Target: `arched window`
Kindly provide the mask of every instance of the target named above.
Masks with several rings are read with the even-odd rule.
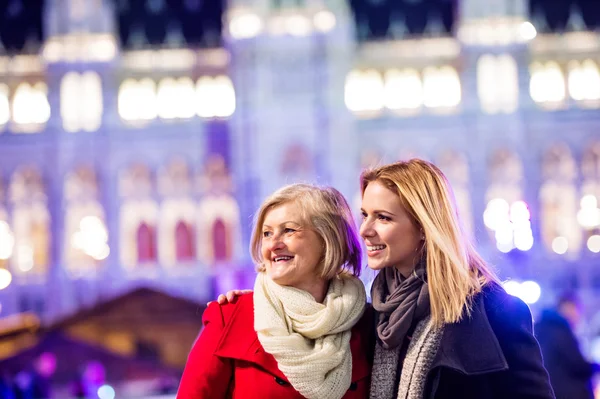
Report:
[[[461,101],[461,84],[459,76],[455,68],[451,66],[444,66],[440,67],[428,67],[423,70],[423,79],[424,105],[429,108],[452,108],[458,106]]]
[[[101,125],[103,112],[103,95],[102,82],[100,76],[95,71],[86,71],[81,77],[81,86],[82,94],[80,106],[80,123],[83,130],[91,132],[98,130]]]
[[[89,167],[80,167],[66,177],[64,188],[64,196],[66,203],[64,228],[65,234],[65,262],[68,270],[76,275],[80,275],[86,272],[96,272],[96,267],[98,263],[107,258],[110,252],[108,244],[108,232],[105,221],[104,211],[98,199],[98,189],[96,175],[93,169]]]
[[[176,255],[177,261],[189,261],[195,259],[195,239],[190,225],[183,221],[179,221],[176,226],[175,231]]]
[[[136,120],[138,117],[137,104],[136,106],[137,98],[137,82],[132,79],[127,79],[121,83],[118,94],[118,110],[119,114],[123,120],[130,121]]]
[[[541,186],[539,195],[540,203],[540,218],[541,236],[546,249],[560,255],[565,254],[574,255],[579,252],[581,245],[581,231],[576,219],[578,207],[579,197],[575,184],[577,173],[575,162],[568,147],[564,145],[554,145],[545,152],[542,163],[543,182]]]
[[[414,69],[409,69],[401,70],[391,69],[385,73],[385,106],[389,109],[394,110],[413,109],[417,109],[421,107],[423,103],[423,86],[421,78],[418,71]]]
[[[351,111],[359,113],[376,113],[383,109],[385,97],[385,90],[384,81],[381,73],[373,69],[363,71],[353,71],[348,74],[345,85],[345,101],[347,108]]]
[[[196,111],[197,115],[204,118],[221,117],[226,117],[230,116],[235,112],[236,106],[236,98],[234,86],[230,78],[226,76],[218,76],[214,78],[205,76],[199,79],[196,84]]]
[[[197,207],[192,198],[192,179],[188,165],[185,160],[177,158],[173,160],[160,170],[158,176],[158,191],[162,198],[160,207],[158,238],[159,258],[162,266],[175,266],[182,262],[195,260],[196,247],[195,228]]]
[[[514,111],[518,105],[519,88],[518,85],[518,69],[514,58],[507,54],[496,56],[487,54],[480,57],[477,64],[477,82],[478,94],[482,110],[487,113],[493,114],[499,112],[509,113]]]
[[[579,224],[583,227],[584,233],[584,238],[587,248],[594,253],[600,252],[600,142],[595,142],[586,147],[583,157],[582,165],[583,183],[581,195],[580,206],[577,216]]]
[[[9,93],[8,86],[4,84],[0,84],[0,128],[8,123],[10,119],[10,114]]]
[[[157,101],[158,117],[165,119],[174,119],[178,117],[181,105],[178,91],[177,82],[172,78],[164,78],[159,82],[157,92]]]
[[[209,265],[220,262],[230,262],[234,259],[239,241],[241,237],[239,217],[239,208],[234,198],[229,195],[211,195],[202,200],[199,207],[197,228],[198,232],[197,249],[198,247],[198,258]]]
[[[592,60],[589,59],[582,62],[576,61],[571,61],[568,66],[568,87],[571,98],[577,101],[584,102],[595,102],[600,99],[600,72],[596,63]]]
[[[17,131],[28,132],[38,131],[42,128],[39,126],[44,124],[50,119],[50,106],[47,97],[47,85],[42,82],[38,82],[32,85],[26,82],[19,84],[14,94],[12,112],[13,121],[17,126]]]
[[[472,210],[469,169],[466,159],[460,154],[454,151],[449,150],[441,154],[437,163],[441,169],[448,178],[452,186],[457,207],[461,221],[467,233],[472,237],[474,236],[473,215]]]
[[[309,178],[312,173],[313,165],[310,153],[306,146],[299,144],[291,144],[283,153],[280,171],[281,175],[284,176],[291,181],[294,180],[301,180]]]
[[[533,237],[531,225],[531,218],[528,205],[523,199],[522,187],[523,173],[523,167],[520,159],[511,151],[504,149],[499,149],[491,155],[488,166],[489,184],[486,195],[486,208],[483,216],[485,225],[489,230],[492,240],[501,252],[508,252],[516,248],[523,251],[529,250],[533,245]]]
[[[153,263],[157,261],[156,250],[156,239],[155,232],[154,228],[144,222],[137,228],[137,256],[139,264],[149,263]]]
[[[555,61],[551,61],[544,64],[535,61],[530,67],[530,93],[531,97],[535,102],[548,107],[556,107],[561,105],[565,101],[566,89],[565,78],[561,67]]]
[[[119,114],[124,121],[145,121],[155,119],[158,114],[157,91],[155,82],[147,77],[138,82],[132,79],[126,79],[121,85],[119,89],[118,100],[118,108]]]
[[[226,223],[220,218],[214,221],[212,229],[212,240],[214,259],[215,262],[221,262],[230,260],[229,241],[228,233]]]
[[[33,168],[25,168],[18,171],[13,175],[10,185],[10,199],[12,203],[12,216],[15,242],[12,262],[14,266],[13,270],[20,274],[33,274],[41,276],[45,276],[50,264],[50,217],[47,207],[47,199],[43,182],[39,173]]]
[[[80,86],[80,77],[78,73],[74,72],[68,72],[62,79],[60,87],[60,111],[64,130],[68,132],[74,132],[79,130],[79,109],[80,99],[79,97],[81,93]]]
[[[134,268],[141,263],[155,263],[157,259],[157,235],[156,228],[158,220],[159,210],[157,203],[153,198],[154,192],[154,186],[153,177],[149,169],[144,164],[135,164],[121,172],[119,178],[119,193],[122,199],[120,210],[119,247],[121,263],[127,268]]]

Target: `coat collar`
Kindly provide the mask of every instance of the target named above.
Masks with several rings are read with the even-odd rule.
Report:
[[[435,357],[431,368],[446,367],[457,370],[467,375],[473,375],[508,370],[508,364],[495,334],[490,324],[487,314],[485,301],[490,300],[494,290],[499,289],[494,283],[484,288],[483,292],[475,296],[471,315],[456,323],[444,326],[444,331],[438,352]]]
[[[228,322],[225,314],[225,326],[215,354],[216,356],[249,362],[271,374],[289,383],[288,379],[279,369],[275,358],[264,350],[254,329],[254,316],[253,295],[249,294],[240,297],[231,311],[231,315]],[[361,323],[362,319],[353,329],[350,343],[352,355],[352,382],[357,381],[369,375],[371,371],[371,365],[367,359],[366,349],[370,344],[365,342],[366,336],[359,332],[361,325],[370,326],[370,323]]]

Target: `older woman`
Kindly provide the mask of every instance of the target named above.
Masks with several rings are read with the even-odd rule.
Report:
[[[367,333],[370,329],[365,310],[366,297],[363,285],[359,279],[361,252],[350,209],[343,196],[335,189],[296,184],[278,190],[264,202],[259,210],[251,241],[252,256],[259,266],[253,294],[242,295],[235,303],[223,305],[211,302],[203,316],[204,329],[191,350],[177,395],[177,399],[222,398],[312,398],[316,399],[367,398],[370,381],[370,356],[372,344]]]

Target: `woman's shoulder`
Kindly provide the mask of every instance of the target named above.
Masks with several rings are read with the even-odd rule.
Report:
[[[522,319],[531,320],[531,312],[529,306],[521,299],[515,296],[508,294],[502,286],[494,281],[486,284],[479,296],[483,300],[486,312],[491,321],[499,321],[522,320]]]

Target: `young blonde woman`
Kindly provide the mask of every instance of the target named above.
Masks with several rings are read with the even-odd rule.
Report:
[[[555,398],[543,365],[539,345],[532,333],[532,318],[527,304],[504,291],[494,273],[476,252],[461,227],[450,186],[442,172],[435,165],[422,160],[414,159],[365,171],[361,177],[363,223],[359,231],[367,247],[368,266],[379,272],[372,286],[373,306],[376,312],[376,342],[370,396],[374,399],[430,399],[480,399]],[[231,298],[237,293],[232,292],[227,295]]]
[[[362,282],[357,277],[360,272],[361,249],[350,208],[342,195],[336,189],[297,184],[279,189],[263,203],[258,213],[251,241],[251,253],[259,268],[253,294],[241,295],[235,303],[223,305],[211,302],[203,316],[204,329],[191,350],[178,391],[177,399],[259,398],[366,399],[369,391],[373,338],[370,327],[373,319],[366,311],[366,296]]]
[[[547,373],[543,366],[539,345],[532,333],[532,319],[528,306],[518,298],[508,295],[500,285],[497,277],[477,253],[461,228],[450,186],[442,172],[430,162],[414,159],[384,166],[363,172],[361,178],[363,222],[359,231],[366,244],[369,268],[380,271],[372,285],[372,298],[377,320],[376,325],[377,335],[370,398],[457,398],[464,399],[509,398],[554,398]]]

